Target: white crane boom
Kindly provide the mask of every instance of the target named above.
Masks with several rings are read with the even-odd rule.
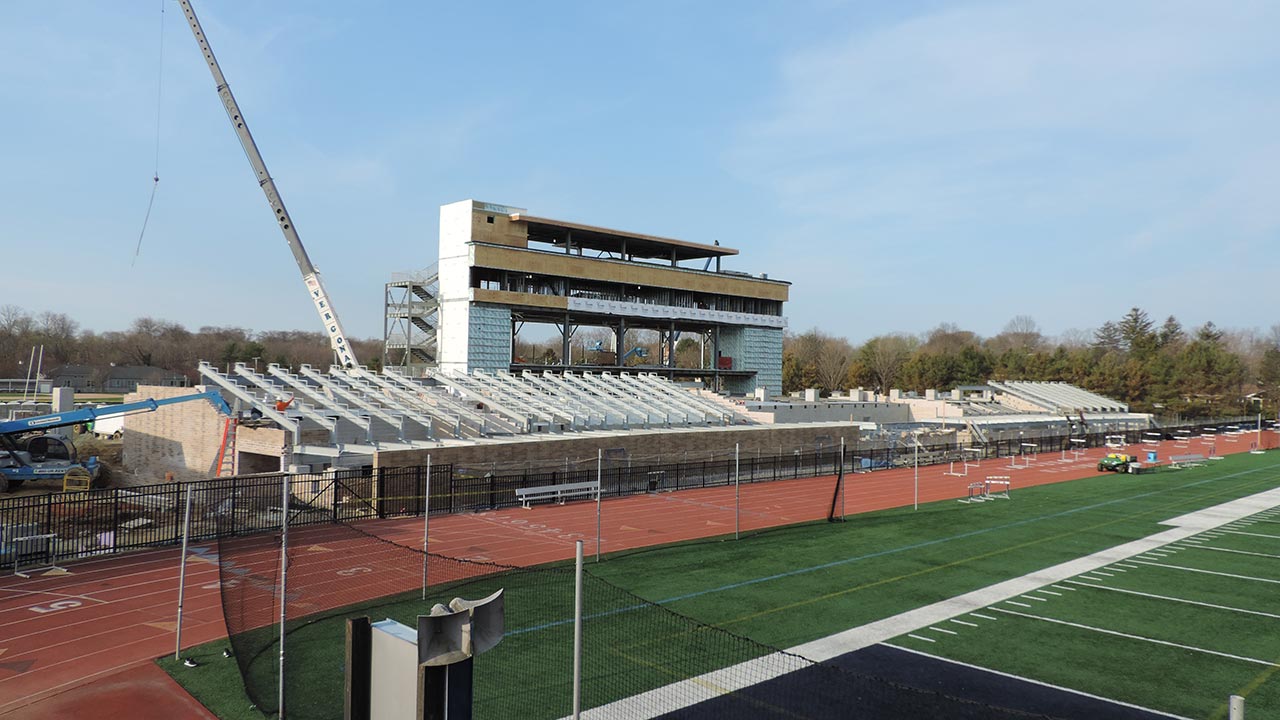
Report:
[[[189,25],[202,51],[207,64],[214,78],[217,91],[246,155],[269,202],[301,273],[312,301],[321,318],[338,364],[347,368],[357,367],[358,363],[333,306],[328,297],[319,273],[310,260],[275,184],[256,145],[189,0],[179,0]]]

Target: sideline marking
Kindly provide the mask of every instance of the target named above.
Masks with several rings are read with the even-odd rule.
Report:
[[[882,645],[913,654],[976,670],[1080,696],[1149,713],[1179,720],[1192,720],[1188,718],[1122,701],[1104,697],[1067,687],[1056,685],[1031,678],[991,669],[944,657],[934,655],[917,650],[888,643],[882,643]]]
[[[1204,607],[1280,619],[1280,614],[1276,614],[1198,601],[1131,590],[1100,585],[1096,585],[1074,581],[1069,581],[1085,587],[1145,597],[1182,603]]]
[[[1276,664],[1270,661],[1211,650],[1204,648],[1151,638],[1067,621],[997,608],[991,608],[997,611],[1021,617],[1092,631],[1103,634],[1176,648],[1270,667]]]

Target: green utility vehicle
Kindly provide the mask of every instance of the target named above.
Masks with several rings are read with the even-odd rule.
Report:
[[[1098,471],[1106,471],[1122,473],[1131,473],[1136,472],[1139,467],[1137,456],[1120,453],[1109,453],[1106,457],[1100,460],[1097,466]]]

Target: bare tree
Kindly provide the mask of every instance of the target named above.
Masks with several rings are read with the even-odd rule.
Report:
[[[976,334],[970,331],[963,330],[953,323],[942,323],[924,334],[924,343],[921,349],[931,353],[944,354],[955,354],[960,352],[963,348],[979,344],[980,340]]]
[[[1039,349],[1043,342],[1043,337],[1035,320],[1027,315],[1017,315],[1007,323],[1001,333],[987,342],[993,352],[1001,353],[1013,349],[1032,351]]]
[[[861,359],[873,376],[878,393],[886,393],[892,388],[902,369],[916,348],[917,342],[914,337],[902,334],[895,334],[876,337],[868,341],[861,350]]]
[[[829,393],[844,388],[848,381],[848,376],[854,353],[848,341],[842,338],[827,337],[822,344],[816,363],[817,378],[820,386]]]

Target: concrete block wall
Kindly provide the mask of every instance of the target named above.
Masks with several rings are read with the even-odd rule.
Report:
[[[742,454],[776,454],[781,446],[786,452],[804,446],[812,448],[819,437],[838,443],[842,435],[850,445],[860,437],[860,430],[849,422],[788,427],[742,427],[714,428],[694,431],[680,430],[635,431],[619,435],[594,434],[586,436],[575,435],[558,438],[544,438],[539,441],[518,441],[428,449],[378,452],[374,458],[374,467],[403,467],[425,465],[429,453],[433,464],[451,464],[469,466],[497,463],[525,462],[538,465],[551,464],[569,458],[595,457],[599,449],[625,448],[630,455],[639,457],[666,456],[673,462],[679,462],[686,453],[699,453],[732,451],[735,443],[739,443]]]
[[[215,465],[226,418],[207,401],[199,400],[185,403],[164,406],[153,412],[125,415],[122,444],[123,461],[131,482],[144,483],[164,482],[168,473],[173,473],[174,479],[184,481],[206,479],[216,472]],[[158,399],[189,395],[200,389],[151,386],[139,386],[137,392],[126,395],[123,402],[138,402],[149,398]]]

